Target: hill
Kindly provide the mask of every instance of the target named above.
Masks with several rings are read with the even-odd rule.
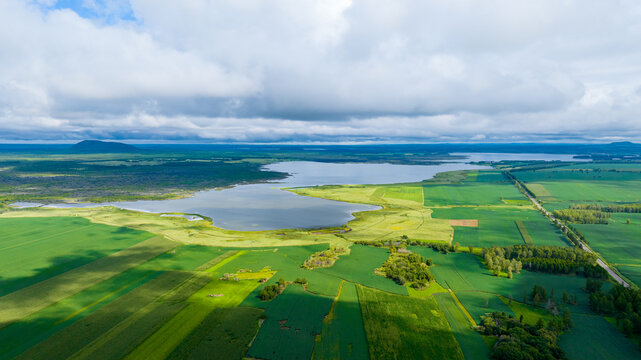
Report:
[[[95,140],[84,140],[72,146],[70,150],[77,153],[125,153],[138,152],[141,150],[134,146],[118,142],[110,142]]]

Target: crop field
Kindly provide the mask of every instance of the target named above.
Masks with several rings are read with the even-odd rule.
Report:
[[[440,308],[448,321],[457,340],[465,359],[480,360],[488,358],[488,348],[479,333],[472,328],[466,316],[449,293],[441,293],[434,296]]]
[[[224,359],[239,359],[243,357],[247,346],[256,334],[259,327],[259,320],[262,310],[248,307],[238,307],[234,308],[213,310],[204,320],[167,358],[173,360],[187,359],[192,360],[211,359],[214,348],[217,356]]]
[[[593,315],[573,314],[572,317],[574,324],[573,330],[562,335],[559,342],[561,347],[567,354],[570,359],[583,359],[587,360],[606,359],[632,359],[639,358],[639,350],[636,345],[623,336],[623,334],[602,317]]]
[[[524,243],[521,233],[514,221],[522,222],[535,245],[546,245],[567,246],[567,242],[559,230],[537,211],[533,210],[529,207],[516,207],[496,206],[494,207],[464,207],[438,208],[434,209],[433,217],[443,219],[475,219],[479,221],[477,227],[455,226],[454,235],[454,242],[458,242],[462,245],[473,245],[477,247],[488,247],[493,245],[504,246]]]
[[[87,219],[70,217],[54,217],[52,218],[26,218],[0,219],[0,287],[0,296],[42,281],[77,267],[81,266],[150,238],[153,234],[120,227],[114,227],[91,223]]]
[[[433,298],[420,299],[404,296],[394,295],[357,285],[358,296],[360,301],[365,329],[367,335],[370,356],[374,359],[463,359],[463,355],[449,324]]]
[[[519,192],[512,184],[502,184],[473,183],[471,184],[433,185],[428,185],[424,186],[424,205],[428,207],[435,206],[480,205],[496,205],[503,204],[502,198],[519,198],[523,196]]]
[[[315,360],[334,359],[368,359],[369,356],[366,336],[363,324],[362,315],[355,284],[348,282],[344,282],[340,294],[333,304],[328,317],[323,322],[320,340],[316,342],[314,349],[313,357]]]
[[[258,286],[258,282],[248,280],[236,282],[232,281],[213,280],[186,300],[187,305],[127,356],[126,359],[164,359],[216,308],[230,308],[239,305],[252,290]],[[208,295],[215,294],[214,298]]]
[[[283,293],[267,304],[267,308],[265,312],[266,318],[247,354],[252,357],[270,359],[299,359],[310,358],[314,347],[315,337],[321,333],[322,323],[323,318],[328,315],[333,299],[329,297],[312,295],[306,292],[298,285],[289,285]]]

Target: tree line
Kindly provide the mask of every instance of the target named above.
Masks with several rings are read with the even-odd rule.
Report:
[[[579,273],[581,271],[585,277],[607,278],[607,273],[596,264],[596,255],[575,248],[551,246],[511,245],[512,246],[502,247],[495,246],[483,249],[483,254],[485,262],[489,269],[497,276],[504,270],[511,279],[513,272],[519,273],[521,269],[525,269],[533,271],[561,274]]]
[[[583,210],[591,210],[603,212],[616,213],[641,213],[641,203],[633,203],[631,204],[611,204],[607,205],[597,204],[574,204],[570,205],[570,209]]]
[[[560,220],[574,223],[587,224],[608,224],[610,215],[609,213],[597,210],[577,209],[569,208],[571,209],[566,209],[554,210],[553,216]]]

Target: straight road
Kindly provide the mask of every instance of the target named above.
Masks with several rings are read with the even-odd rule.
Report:
[[[523,191],[526,196],[527,196],[537,209],[539,209],[545,216],[558,225],[565,232],[570,231],[562,222],[557,219],[549,212],[532,196],[526,191]],[[596,263],[603,268],[617,282],[625,287],[630,287],[630,285],[615,272],[604,262],[598,257]],[[585,243],[578,239],[581,249],[590,253],[594,253]],[[525,186],[518,180],[514,176],[510,174],[510,178],[522,188],[525,189]]]

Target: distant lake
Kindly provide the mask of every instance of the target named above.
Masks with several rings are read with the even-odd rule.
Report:
[[[382,184],[416,182],[432,178],[436,173],[458,170],[484,169],[488,167],[469,164],[468,161],[499,161],[501,157],[512,160],[564,160],[558,156],[566,156],[568,161],[572,160],[570,155],[538,154],[488,154],[485,158],[482,154],[474,153],[470,159],[435,165],[404,165],[382,164],[328,163],[298,161],[274,163],[263,167],[268,170],[288,173],[292,175],[277,182],[243,185],[223,190],[210,190],[198,192],[189,198],[172,200],[134,201],[85,204],[64,204],[46,205],[53,207],[92,207],[108,205],[130,210],[157,213],[171,213],[196,214],[212,218],[214,226],[226,229],[245,231],[272,230],[290,228],[312,228],[340,226],[353,219],[353,212],[374,210],[380,208],[375,206],[342,202],[297,195],[279,188],[324,185],[365,184]]]

